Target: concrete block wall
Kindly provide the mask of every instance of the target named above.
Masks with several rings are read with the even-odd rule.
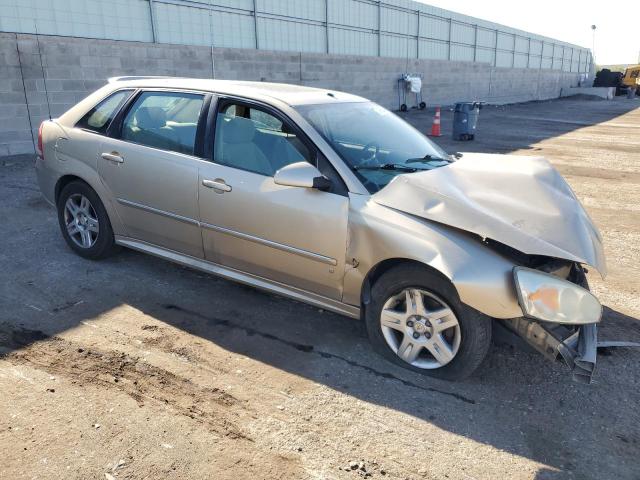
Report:
[[[0,156],[21,153],[32,153],[39,123],[50,115],[56,117],[106,82],[108,77],[122,75],[164,75],[293,83],[349,92],[371,99],[388,108],[398,109],[397,77],[403,72],[418,73],[423,76],[423,100],[430,105],[446,105],[462,100],[481,100],[493,103],[510,103],[558,98],[562,89],[577,85],[579,74],[550,70],[499,68],[483,63],[454,61],[406,59],[221,48],[75,38],[25,34],[0,33]],[[413,94],[408,94],[408,105],[415,103]]]
[[[0,156],[33,151],[33,141],[30,130],[29,117],[23,83],[23,78],[18,57],[17,45],[15,41],[4,41],[8,34],[3,34],[0,38]]]

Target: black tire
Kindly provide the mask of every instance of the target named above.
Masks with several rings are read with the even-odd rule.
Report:
[[[406,110],[408,109],[406,104],[402,104],[400,107],[400,111],[404,112],[408,111]]]
[[[404,264],[393,268],[386,272],[376,281],[371,290],[371,301],[365,310],[365,320],[368,336],[375,351],[393,363],[419,373],[447,380],[460,380],[468,377],[480,366],[487,354],[491,343],[492,325],[491,319],[461,302],[454,286],[447,279],[423,266],[415,264]],[[380,323],[382,309],[387,299],[402,292],[405,288],[417,288],[428,291],[446,302],[453,311],[459,323],[461,340],[457,353],[449,363],[436,369],[425,369],[416,367],[402,360],[390,347],[384,337]]]
[[[66,185],[61,191],[57,201],[57,209],[59,225],[64,239],[70,248],[81,257],[93,260],[97,260],[105,258],[113,254],[117,249],[111,224],[107,213],[102,202],[94,190],[88,185],[81,181],[73,181]],[[99,230],[93,244],[89,247],[83,247],[79,245],[73,240],[66,227],[65,214],[65,206],[67,201],[70,197],[78,194],[84,196],[89,200],[98,220]]]
[[[423,110],[426,108],[426,103],[424,102],[420,102],[419,107],[422,111]]]

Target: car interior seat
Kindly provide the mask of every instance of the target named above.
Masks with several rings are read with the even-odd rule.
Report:
[[[216,157],[220,163],[233,167],[247,170],[269,176],[273,174],[274,170],[270,162],[254,141],[256,134],[256,128],[252,120],[240,117],[234,117],[230,119],[221,118],[217,126],[220,130],[220,136],[221,142],[217,142],[219,148],[216,149]]]
[[[182,150],[178,136],[174,130],[166,124],[166,114],[163,108],[159,107],[139,107],[134,114],[135,121],[135,125],[127,125],[124,134],[124,138],[144,145],[181,152]]]

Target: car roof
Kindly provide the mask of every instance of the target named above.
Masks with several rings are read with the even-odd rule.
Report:
[[[352,102],[362,102],[369,101],[364,98],[354,95],[338,91],[290,84],[246,81],[202,79],[169,77],[115,77],[109,79],[109,83],[124,87],[149,88],[169,88],[197,90],[233,95],[237,95],[258,100],[275,99],[292,106],[310,104],[322,104]]]

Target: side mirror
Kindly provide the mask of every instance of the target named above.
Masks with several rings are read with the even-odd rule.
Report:
[[[274,176],[274,182],[279,185],[288,186],[309,188],[313,188],[321,190],[328,190],[331,186],[331,181],[322,175],[318,169],[307,162],[297,162],[283,167],[276,172]]]

